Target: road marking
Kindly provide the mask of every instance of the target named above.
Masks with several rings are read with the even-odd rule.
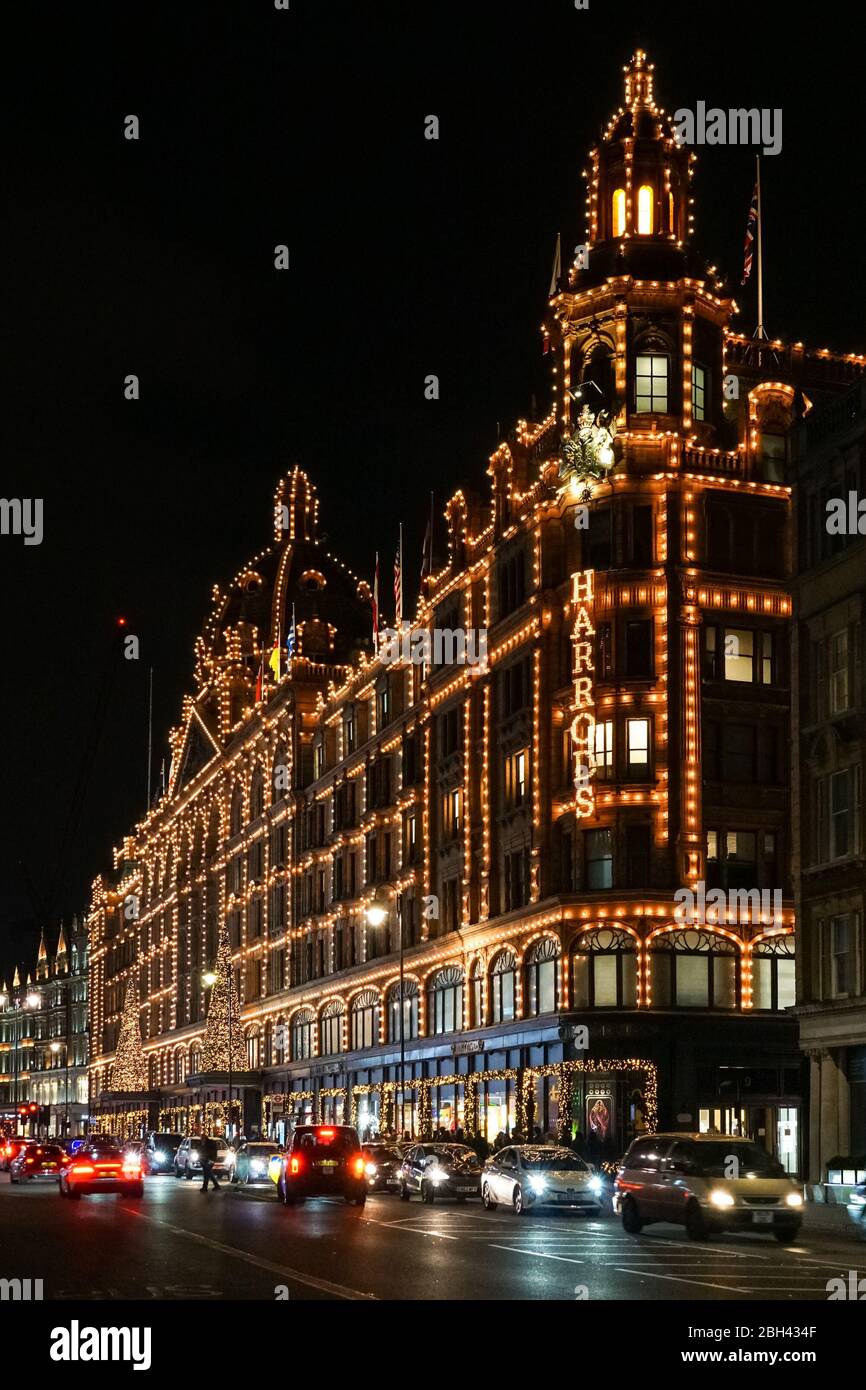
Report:
[[[534,1250],[528,1250],[515,1247],[508,1247],[500,1245],[492,1244],[490,1248],[552,1260],[580,1265],[587,1263],[586,1261],[550,1253]]]
[[[388,1229],[396,1229],[402,1232],[415,1233],[439,1238],[452,1241],[460,1241],[460,1236],[450,1235],[435,1229],[412,1226],[396,1222],[386,1222],[365,1216],[364,1220],[369,1224],[376,1224]]]
[[[637,1276],[714,1288],[727,1292],[737,1292],[748,1294],[750,1290],[727,1284],[719,1284],[704,1280],[681,1278],[675,1276],[656,1274],[646,1270],[633,1270],[622,1267],[614,1267],[619,1272],[623,1272]]]
[[[136,1209],[120,1208],[129,1214],[158,1225],[174,1233],[215,1250],[232,1256],[265,1270],[335,1296],[350,1300],[376,1300],[376,1295],[359,1291],[261,1258],[250,1253],[147,1215]]]

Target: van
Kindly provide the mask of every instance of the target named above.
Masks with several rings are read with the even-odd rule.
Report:
[[[779,1162],[758,1143],[737,1136],[671,1133],[642,1137],[631,1144],[615,1180],[614,1210],[620,1212],[625,1231],[636,1236],[643,1227],[654,1222],[669,1222],[684,1225],[691,1239],[702,1240],[727,1231],[756,1231],[771,1234],[782,1244],[795,1240],[802,1222],[804,1199],[802,1189],[787,1175]]]

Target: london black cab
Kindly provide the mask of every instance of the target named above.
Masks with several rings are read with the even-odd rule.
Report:
[[[770,1233],[783,1244],[794,1240],[801,1226],[804,1202],[802,1190],[785,1172],[780,1163],[760,1145],[746,1138],[705,1133],[673,1134],[648,1135],[633,1142],[620,1167],[615,1183],[614,1208],[621,1213],[624,1230],[634,1235],[651,1222],[670,1222],[685,1225],[688,1235],[696,1241],[725,1231],[752,1231]]]
[[[281,1154],[271,1159],[269,1175],[276,1185],[278,1197],[287,1206],[302,1202],[308,1197],[342,1195],[346,1201],[362,1207],[367,1195],[366,1164],[358,1134],[353,1127],[337,1125],[299,1126],[294,1132],[290,1146]]]
[[[119,1193],[131,1198],[141,1198],[143,1194],[143,1182],[140,1158],[136,1155],[126,1155],[115,1145],[100,1139],[94,1139],[67,1160],[61,1170],[59,1178],[60,1196],[76,1200],[83,1195],[108,1192]]]

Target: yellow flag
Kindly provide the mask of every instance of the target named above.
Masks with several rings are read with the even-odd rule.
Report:
[[[274,675],[274,679],[278,681],[280,678],[280,648],[278,644],[274,649],[269,658],[268,664]]]

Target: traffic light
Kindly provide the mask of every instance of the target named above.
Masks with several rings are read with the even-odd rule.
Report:
[[[39,1108],[36,1102],[31,1102],[27,1108],[31,1115],[35,1114]]]

